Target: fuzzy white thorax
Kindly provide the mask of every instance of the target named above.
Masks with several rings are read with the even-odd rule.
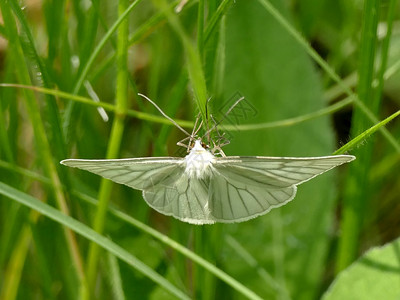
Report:
[[[209,151],[202,147],[200,140],[196,140],[193,148],[191,149],[189,154],[185,158],[185,163],[186,167],[185,172],[189,177],[203,178],[209,174],[212,167],[212,162],[213,164],[215,158],[213,154]]]

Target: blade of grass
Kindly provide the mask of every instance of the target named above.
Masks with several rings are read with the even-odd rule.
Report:
[[[400,114],[400,110],[386,118],[377,124],[366,130],[357,136],[355,137],[350,141],[334,152],[333,155],[336,155],[343,154],[349,151],[358,145],[362,144],[366,139],[374,134],[380,127],[384,126],[395,118],[399,116]]]
[[[213,93],[217,99],[221,98],[223,93],[223,80],[225,71],[226,59],[226,20],[224,15],[220,21],[218,41],[216,47],[216,52],[215,59],[214,68],[212,76],[212,85],[211,90],[212,88]],[[213,18],[219,12],[217,11]]]
[[[254,124],[234,125],[236,126],[228,125],[222,126],[227,130],[233,130],[237,129],[246,131],[290,126],[297,124],[338,111],[343,108],[349,105],[354,101],[349,97],[330,106],[314,112],[293,118],[271,122]],[[108,111],[115,112],[116,110],[116,106],[108,103],[100,102],[95,102],[89,98],[68,93],[56,90],[48,89],[40,87],[16,84],[8,83],[0,83],[0,87],[11,87],[29,89],[43,93],[54,95],[58,97],[96,107],[101,107]],[[157,116],[147,113],[129,109],[126,113],[127,115],[141,120],[159,123],[168,125],[172,125],[171,122],[163,117]],[[185,128],[192,128],[194,124],[190,121],[174,119],[179,125]]]
[[[21,229],[17,234],[15,246],[10,257],[5,274],[4,279],[4,287],[1,292],[0,299],[5,299],[12,300],[17,298],[20,287],[20,283],[22,275],[23,268],[25,264],[32,239],[32,231],[31,224],[36,224],[38,219],[38,212],[31,210],[28,215],[28,222],[23,220],[24,224]]]
[[[180,244],[166,235],[161,233],[147,225],[124,213],[110,205],[108,209],[111,215],[133,226],[143,232],[150,235],[162,243],[175,250],[199,265],[211,273],[249,299],[261,299],[261,298],[245,286],[216,266],[195,253],[186,247]],[[39,181],[45,184],[51,184],[49,179],[36,173],[26,169],[18,167],[14,167],[14,165],[0,160],[0,167],[10,170]],[[97,206],[99,201],[83,193],[73,189],[72,193],[80,199],[93,206]]]
[[[168,96],[169,101],[165,111],[167,115],[174,116],[177,112],[180,107],[185,95],[188,81],[185,70],[181,70],[181,73],[175,85],[171,90],[171,92]],[[167,140],[170,135],[172,127],[170,126],[163,125],[160,130],[158,137],[155,151],[154,155],[158,155],[167,153]],[[190,123],[190,128],[192,128],[194,124]],[[169,121],[168,125],[172,124]]]
[[[131,225],[148,234],[152,236],[161,242],[176,250],[182,254],[198,264],[211,273],[236,290],[244,296],[250,299],[262,299],[248,288],[238,281],[211,263],[195,253],[189,249],[183,246],[167,236],[161,233],[147,225],[116,209],[110,206],[109,210],[111,214]],[[90,197],[86,195],[79,192],[74,193],[79,197],[92,205],[97,205],[97,201]]]
[[[154,31],[162,24],[165,22],[165,16],[163,12],[159,12],[154,15],[134,32],[133,32],[129,38],[129,45],[136,44]],[[172,2],[169,5],[171,9],[177,5],[180,1],[181,0],[177,0]],[[185,8],[192,6],[194,3],[194,1],[191,1]]]
[[[301,115],[297,117],[272,122],[253,124],[238,125],[237,127],[241,130],[255,130],[275,128],[282,127],[291,126],[315,119],[316,118],[328,115],[338,111],[351,104],[353,101],[351,97],[348,97],[334,104],[311,113]]]
[[[101,13],[101,9],[100,0],[92,0],[93,6],[99,20],[101,26],[103,30],[107,32],[109,29],[106,21]],[[110,39],[110,41],[114,49],[116,47],[116,43],[115,39]]]
[[[7,130],[6,126],[7,122],[5,116],[6,103],[1,99],[12,99],[15,97],[12,97],[10,91],[2,90],[0,94],[0,100],[1,98],[0,105],[0,144],[1,142],[0,153],[1,157],[5,157],[8,161],[13,162],[15,161],[14,153],[13,148],[11,144],[12,139],[10,139]],[[11,79],[11,63],[7,56],[4,64],[5,66],[5,79]],[[10,116],[10,119],[13,119],[13,116]]]
[[[128,105],[128,73],[127,68],[128,36],[128,19],[125,17],[118,28],[117,39],[117,68],[116,91],[116,113],[113,121],[111,133],[106,156],[109,159],[117,157],[120,149],[124,128],[124,122]],[[112,182],[102,178],[99,194],[99,205],[94,219],[93,226],[95,231],[102,233],[105,225],[106,215],[112,188]],[[88,256],[87,269],[89,289],[91,293],[94,291],[100,249],[96,243],[91,243]],[[118,12],[120,16],[126,15],[128,4],[128,0],[120,0],[118,6]]]
[[[5,26],[0,25],[0,35],[5,36],[7,35],[6,31],[4,27]]]
[[[353,179],[352,182],[348,182],[346,186],[342,222],[341,226],[343,233],[339,242],[338,259],[336,267],[336,273],[347,267],[357,256],[358,248],[358,240],[361,229],[369,194],[367,180],[367,175],[372,155],[373,143],[369,143],[368,146],[357,151],[358,161],[355,165],[350,166],[349,172]],[[365,21],[363,25],[363,37],[361,45],[360,66],[360,76],[359,91],[360,99],[364,99],[365,103],[375,111],[379,112],[380,100],[383,83],[383,72],[380,73],[377,93],[374,100],[372,86],[373,68],[376,44],[376,35],[377,11],[379,7],[379,2],[375,1],[367,1],[364,7]],[[365,120],[358,110],[355,110],[353,121],[354,126],[352,131],[354,136],[366,126]],[[382,53],[382,59],[385,60],[386,53]],[[354,185],[363,186],[362,190],[357,188]],[[385,66],[381,66],[382,71]]]
[[[72,94],[78,94],[82,86],[84,81],[87,77],[89,71],[100,52],[111,38],[114,33],[118,28],[123,21],[127,18],[129,14],[142,0],[136,0],[129,5],[126,9],[119,17],[111,27],[106,33],[93,51],[89,58],[88,57],[86,64],[82,68],[82,70],[79,75],[74,85]],[[73,103],[70,103],[65,112],[64,117],[64,122],[63,126],[65,129],[66,139],[68,142],[69,134],[68,130],[71,119],[73,114],[74,108]]]
[[[210,28],[209,25],[212,19],[215,27],[224,15],[218,14],[217,9],[226,4],[226,2],[221,4],[218,8],[218,2],[208,1],[199,1],[197,16],[197,47],[201,57],[203,64],[204,75],[207,79],[206,86],[212,86],[214,82],[214,78],[220,74],[214,72],[218,62],[217,57],[217,52],[225,49],[220,47],[225,42],[224,38],[225,28],[221,26],[221,31],[217,32],[211,29],[209,32],[209,38],[205,39],[206,28]],[[214,226],[212,227],[197,227],[193,230],[194,236],[194,246],[195,252],[211,263],[216,264],[218,259],[216,254],[220,252],[223,247],[220,242],[222,238],[221,226]],[[203,299],[210,299],[214,297],[218,283],[215,276],[194,264],[193,268],[194,286],[196,298]],[[211,91],[214,98],[212,102],[214,104],[219,100],[214,90]],[[207,112],[212,111],[211,106],[208,102]],[[222,59],[221,63],[225,63]]]
[[[196,40],[197,51],[202,62],[203,72],[205,78],[212,78],[212,74],[207,69],[209,58],[209,56],[214,54],[215,50],[211,42],[206,49],[204,41],[204,29],[205,25],[208,21],[209,16],[214,13],[215,7],[214,8],[215,3],[207,3],[207,8],[204,0],[198,1],[197,14],[197,33]],[[220,238],[220,226],[214,226],[211,228],[206,228],[202,226],[193,228],[194,251],[209,262],[215,264],[216,260],[215,254]],[[216,279],[217,278],[194,263],[192,276],[193,287],[193,294],[196,299],[211,299],[215,295]],[[206,109],[206,114],[208,113],[209,109]]]
[[[369,200],[370,191],[369,190],[368,176],[370,169],[374,143],[370,142],[353,153],[358,159],[349,166],[349,172],[344,191],[344,195],[341,222],[341,233],[339,240],[336,268],[337,273],[344,269],[354,261],[358,254],[360,242],[360,234]],[[358,91],[359,99],[363,102],[366,107],[369,107],[374,115],[378,114],[380,109],[380,97],[374,99],[374,91],[373,87],[375,58],[376,51],[377,37],[376,33],[379,16],[379,11],[380,5],[379,0],[366,0],[364,3],[364,17],[361,35],[359,70],[359,80]],[[351,135],[355,136],[364,131],[368,125],[368,121],[363,112],[360,108],[356,106],[353,113]]]
[[[258,0],[263,7],[294,37],[304,48],[310,56],[311,58],[315,60],[318,65],[339,85],[348,96],[352,97],[354,102],[370,120],[374,123],[378,123],[379,121],[375,115],[360,99],[346,84],[344,84],[340,77],[323,59],[311,46],[306,39],[301,36],[296,30],[273,6],[268,0]],[[396,151],[400,153],[400,143],[394,138],[392,134],[383,127],[380,129],[385,137],[392,145]]]
[[[69,229],[97,244],[135,269],[142,273],[150,279],[161,286],[166,290],[180,299],[190,299],[185,293],[178,289],[164,278],[137,258],[124,249],[98,233],[92,229],[78,221],[67,215],[29,195],[15,189],[1,182],[0,183],[0,194],[1,194],[46,216]]]
[[[9,260],[6,272],[6,276],[4,276],[4,280],[3,287],[0,294],[0,299],[5,299],[12,300],[17,298],[17,293],[19,289],[20,279],[22,275],[23,266],[26,260],[27,253],[29,249],[29,245],[31,241],[31,233],[29,225],[25,224],[20,232],[18,241],[12,254]]]
[[[222,126],[227,130],[256,130],[290,126],[298,124],[331,113],[338,111],[354,102],[354,97],[348,95],[348,97],[327,107],[317,111],[304,115],[279,121],[263,123],[238,125],[233,126],[227,125]],[[31,89],[38,92],[55,96],[69,100],[71,100],[88,105],[98,107],[102,107],[108,111],[115,112],[115,106],[111,104],[102,102],[93,102],[93,100],[89,98],[60,91],[41,87],[9,83],[0,83],[0,87],[11,87]],[[129,109],[127,115],[141,120],[159,123],[169,125],[172,123],[163,117],[135,110]],[[342,89],[339,85],[336,85],[324,93],[324,98],[328,101],[332,100],[341,95]],[[400,70],[400,60],[386,69],[384,76],[384,80],[388,80],[390,78]],[[194,124],[193,122],[174,118],[174,120],[181,126],[185,128],[192,128]],[[355,73],[345,81],[347,86],[355,86],[359,82]],[[218,71],[214,73],[223,72],[218,65]],[[221,58],[217,61],[222,62]],[[217,87],[212,89],[216,91]],[[214,95],[218,95],[217,91]]]
[[[33,86],[9,83],[0,83],[0,87],[12,87],[25,89],[29,89],[43,93],[54,95],[58,97],[96,107],[101,107],[108,111],[116,113],[116,106],[112,104],[101,102],[94,102],[92,99],[85,97],[64,92],[56,90]],[[136,118],[141,120],[154,122],[168,125],[172,125],[171,122],[164,117],[130,109],[126,111],[126,115]],[[193,122],[184,120],[174,119],[180,126],[187,128],[193,128]]]
[[[206,110],[207,96],[207,92],[206,83],[203,71],[199,52],[193,45],[191,40],[189,39],[184,30],[182,25],[179,21],[175,14],[167,4],[165,0],[154,0],[154,2],[158,8],[160,10],[164,13],[173,29],[180,38],[186,54],[186,60],[190,82],[192,86],[197,106],[202,115],[202,119],[207,123],[208,117]]]
[[[158,91],[160,91],[160,86],[162,71],[162,66],[165,60],[163,53],[163,48],[162,46],[165,42],[165,37],[156,35],[151,40],[152,48],[157,52],[153,54],[154,58],[152,59],[152,63],[149,67],[149,77],[148,81],[146,95],[151,99],[159,99]],[[140,110],[144,110],[145,106],[143,105],[143,101],[138,101],[138,103]]]
[[[50,300],[55,300],[59,298],[59,296],[52,288],[54,281],[54,274],[51,272],[54,261],[50,261],[46,250],[49,246],[46,239],[46,234],[44,234],[42,229],[40,225],[38,226],[31,226],[30,229],[32,237],[32,244],[29,248],[30,252],[34,251],[35,257],[35,265],[40,266],[38,272],[35,276],[40,276],[41,285],[43,290],[43,298]],[[73,289],[69,288],[71,294],[75,295],[76,289],[72,288]],[[32,210],[31,212],[38,216],[41,216],[36,211]],[[65,282],[63,288],[68,289],[68,283]],[[69,264],[69,260],[63,260],[68,264]],[[64,275],[60,275],[64,278],[69,278]],[[33,261],[30,261],[28,256],[28,262],[30,263]],[[70,280],[74,283],[77,282],[74,280]],[[57,232],[62,230],[57,228]],[[58,260],[56,264],[60,263]],[[62,255],[63,257],[68,255]],[[19,205],[19,203],[15,203]]]
[[[208,41],[215,29],[218,24],[227,12],[227,11],[232,3],[232,0],[223,0],[218,7],[216,11],[212,16],[207,25],[205,29],[204,38],[204,44],[207,44]]]
[[[100,52],[104,47],[107,42],[118,28],[122,22],[124,22],[127,17],[132,10],[142,1],[140,0],[136,0],[129,5],[123,13],[119,15],[119,17],[106,33],[93,51],[91,55],[88,59],[79,76],[74,86],[73,90],[73,94],[78,94],[83,84],[83,82],[86,78],[90,69]]]
[[[126,298],[125,297],[122,285],[122,281],[118,263],[118,261],[115,256],[108,252],[107,255],[108,260],[107,261],[109,271],[110,269],[109,276],[110,284],[113,291],[113,293],[114,299],[119,300],[123,300]]]
[[[288,119],[272,122],[253,124],[246,124],[231,126],[233,125],[223,125],[223,128],[227,130],[242,130],[246,131],[255,130],[275,128],[295,125],[307,121],[338,111],[349,105],[353,102],[353,98],[349,97],[338,102],[320,110],[311,113]],[[58,97],[96,107],[103,107],[106,111],[116,112],[116,106],[108,103],[100,102],[95,102],[91,99],[86,97],[75,95],[61,91],[48,89],[40,87],[3,83],[5,84],[0,84],[1,87],[14,87],[18,88],[31,89],[42,93],[46,93],[54,95]],[[125,113],[129,116],[142,120],[159,123],[172,126],[171,122],[163,117],[156,116],[151,114],[130,109]],[[174,119],[179,125],[185,128],[192,128],[194,124],[190,121]]]
[[[63,1],[45,1],[43,4],[43,17],[47,31],[48,42],[47,49],[47,56],[45,60],[51,79],[56,82],[58,87],[64,90],[71,90],[76,77],[76,66],[73,62],[75,51],[73,43],[71,43],[71,26],[73,23],[71,16],[73,14],[69,9],[70,6],[68,1],[61,0]],[[57,71],[51,67],[59,64],[62,71],[62,77],[59,76]],[[74,11],[78,17],[78,13]],[[59,77],[62,80],[58,80]]]
[[[386,24],[387,26],[386,35],[382,43],[380,61],[379,70],[377,78],[378,83],[377,84],[377,89],[376,89],[374,102],[378,105],[381,101],[385,79],[385,75],[386,71],[390,47],[390,41],[392,37],[392,32],[393,22],[395,17],[397,2],[397,0],[390,0],[389,5],[387,11]]]
[[[279,299],[291,299],[288,290],[283,286],[278,283],[259,263],[238,241],[231,235],[226,235],[225,238],[226,242],[230,247],[234,249],[237,254],[252,268],[253,268],[262,279],[278,293]]]
[[[30,170],[18,166],[13,163],[8,162],[1,160],[0,161],[0,168],[3,168],[11,172],[15,172],[25,177],[27,177],[45,184],[47,185],[51,185],[51,181],[49,178]]]
[[[22,35],[22,40],[25,45],[24,49],[25,57],[30,60],[35,72],[36,80],[46,88],[50,88],[53,84],[48,73],[46,66],[38,54],[36,48],[35,42],[27,21],[23,12],[16,1],[17,0],[10,0],[9,2],[15,15],[16,15],[21,26]],[[48,138],[51,144],[55,159],[58,160],[65,158],[66,154],[66,147],[61,127],[61,122],[57,105],[53,96],[47,94],[44,107],[45,109],[46,121],[52,129],[48,131]],[[66,182],[67,188],[69,182],[66,171],[60,167],[57,171]]]
[[[329,102],[330,101],[335,99],[339,97],[343,94],[343,90],[340,86],[336,84],[328,89],[324,94],[324,96],[325,100]],[[383,77],[383,81],[387,80],[390,78],[400,70],[400,60],[399,60],[387,68],[384,72]],[[345,86],[346,85],[350,88],[357,86],[358,82],[358,76],[357,72],[353,72],[345,78],[341,80],[344,82]],[[381,65],[386,65],[386,58],[382,57],[381,62],[382,60]],[[379,85],[379,84],[378,80],[374,80],[373,84],[375,85]],[[388,28],[388,35],[390,30]],[[382,47],[382,49],[384,49],[387,47]],[[387,55],[382,54],[385,56]]]
[[[85,68],[87,61],[92,54],[94,45],[96,45],[96,37],[98,26],[99,19],[96,10],[94,3],[90,8],[84,11],[85,16],[80,18],[81,22],[80,28],[78,36],[80,37],[79,49],[79,53],[80,69],[78,70],[78,74],[81,73],[82,69]],[[75,92],[79,94],[79,91]],[[112,39],[110,38],[110,39],[112,43]]]
[[[199,0],[198,2],[197,29],[197,50],[199,54],[199,57],[204,59],[204,27],[205,11],[205,7],[204,0]]]
[[[347,98],[320,110],[307,114],[292,118],[272,122],[253,124],[233,125],[224,125],[223,128],[227,130],[240,130],[247,131],[291,126],[339,111],[353,102],[352,97],[347,97]],[[116,108],[114,105],[107,103],[99,102],[95,102],[89,98],[84,97],[63,92],[39,87],[16,84],[0,84],[3,87],[13,87],[31,89],[43,93],[47,93],[63,98],[96,107],[102,107],[108,111],[115,112]],[[142,120],[159,123],[172,126],[171,122],[163,117],[160,117],[150,114],[129,109],[126,114],[129,116]],[[185,128],[193,128],[193,122],[179,119],[174,119],[179,125]],[[343,152],[348,151],[357,145],[352,143],[351,147],[347,148]],[[357,139],[357,142],[362,142],[362,140]],[[366,139],[369,136],[365,136]]]
[[[24,94],[25,102],[31,123],[34,131],[35,145],[37,148],[37,152],[41,154],[40,158],[43,164],[44,169],[52,182],[52,190],[57,204],[64,213],[68,215],[68,209],[54,162],[53,161],[49,143],[45,131],[39,108],[34,95],[31,91],[25,90]],[[9,6],[9,5],[1,0],[0,5],[4,21],[7,25],[9,41],[9,46],[12,50],[16,73],[20,82],[27,85],[31,84],[28,67],[24,64],[24,55],[19,38],[16,24]],[[79,279],[81,292],[85,293],[86,289],[86,285],[82,262],[75,237],[71,231],[65,230],[64,232],[72,260],[73,261],[77,277]]]

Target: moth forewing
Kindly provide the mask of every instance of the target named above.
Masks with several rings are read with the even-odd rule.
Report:
[[[85,170],[111,180],[117,183],[123,184],[135,189],[142,190],[161,184],[167,180],[170,181],[173,175],[178,175],[183,169],[183,158],[165,157],[149,158],[114,159],[101,159],[97,160],[83,159],[69,159],[61,161],[61,163],[67,166],[74,167]]]
[[[309,157],[304,158],[288,157],[267,157],[259,156],[249,157],[241,156],[217,158],[214,163],[215,167],[223,173],[228,172],[232,173],[231,177],[242,178],[242,180],[252,180],[257,181],[261,184],[270,185],[271,188],[278,187],[283,187],[293,185],[298,185],[315,177],[333,168],[345,163],[352,161],[356,157],[349,155],[339,155],[335,156]]]

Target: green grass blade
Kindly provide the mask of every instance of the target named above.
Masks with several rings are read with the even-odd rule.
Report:
[[[370,192],[369,190],[368,175],[370,172],[374,142],[370,142],[353,153],[358,159],[349,166],[349,178],[346,182],[343,203],[343,215],[341,221],[341,227],[342,233],[339,240],[336,268],[336,272],[340,272],[356,259],[360,246],[359,239],[368,205]],[[380,101],[376,102],[379,98],[374,99],[374,91],[373,87],[375,59],[376,52],[377,38],[376,34],[380,7],[379,0],[367,0],[364,4],[364,16],[360,49],[358,94],[365,107],[369,107],[373,114],[378,115],[380,108]],[[352,136],[356,136],[367,128],[369,121],[365,116],[364,111],[360,109],[356,106],[353,113],[351,132]]]
[[[192,42],[188,37],[185,32],[182,25],[176,16],[171,10],[167,4],[165,0],[155,0],[154,2],[156,3],[158,8],[165,14],[171,26],[175,31],[179,37],[181,41],[185,51],[186,57],[186,61],[190,82],[192,86],[197,106],[202,115],[202,119],[206,122],[208,118],[206,111],[207,99],[208,98],[207,93],[206,83],[203,71],[202,64],[199,52],[194,46]]]
[[[369,119],[372,123],[378,123],[379,121],[375,114],[361,101],[357,95],[353,93],[349,87],[343,83],[340,77],[322,58],[300,34],[296,30],[272,5],[268,0],[259,0],[260,4],[262,4],[267,11],[269,11],[274,18],[292,35],[307,52],[327,73],[343,90],[348,96],[352,97],[355,103]],[[383,127],[380,129],[386,138],[392,144],[396,151],[400,153],[400,143],[394,138],[392,134]]]
[[[3,288],[0,293],[0,299],[4,299],[11,300],[17,299],[18,291],[20,287],[20,279],[22,275],[22,272],[31,240],[31,232],[29,227],[30,226],[26,224],[20,233],[18,241],[12,254],[8,262],[6,276],[3,278],[4,282]]]
[[[377,124],[366,130],[334,152],[333,155],[336,155],[343,154],[360,145],[364,143],[364,141],[378,131],[380,127],[384,126],[395,118],[399,116],[400,114],[400,110],[383,120]]]
[[[136,44],[154,31],[161,25],[165,22],[165,14],[162,12],[157,12],[142,25],[130,35],[129,40],[129,45]],[[170,3],[169,6],[171,9],[175,7],[181,0],[175,0]],[[192,1],[185,6],[185,8],[192,6],[192,5],[196,2]]]
[[[204,0],[199,0],[198,2],[197,27],[197,49],[200,58],[204,58],[204,43],[203,39],[204,33],[205,10],[205,5]]]
[[[53,194],[57,204],[64,213],[68,214],[68,210],[65,197],[63,192],[58,174],[55,166],[44,126],[38,105],[34,95],[31,91],[25,90],[25,102],[31,123],[33,128],[36,145],[44,169],[52,181]],[[9,41],[12,50],[16,74],[22,84],[30,85],[31,81],[29,75],[29,71],[26,65],[19,62],[24,62],[24,55],[19,38],[18,31],[9,6],[5,2],[0,2],[3,18],[7,26]],[[85,279],[82,263],[77,244],[74,235],[66,229],[65,234],[68,247],[74,264],[75,270],[80,281],[82,293],[86,290]]]
[[[207,43],[211,36],[215,31],[218,24],[222,19],[227,12],[229,8],[232,3],[232,0],[222,0],[216,11],[212,16],[207,25],[205,29],[204,38],[204,44],[208,44]]]
[[[25,56],[30,60],[30,64],[35,71],[36,80],[46,88],[50,88],[53,84],[45,64],[37,52],[35,42],[27,21],[21,9],[15,0],[10,0],[10,5],[12,8],[15,15],[16,15],[21,26],[22,36],[22,40],[25,44],[24,51]],[[48,131],[48,139],[52,145],[53,155],[56,160],[63,159],[66,155],[66,145],[63,136],[64,136],[61,127],[61,122],[58,108],[53,96],[47,94],[44,109],[44,114],[47,116],[46,121],[53,130]],[[65,170],[61,169],[57,170],[68,186],[68,182]]]
[[[110,214],[114,216],[118,219],[128,224],[149,235],[171,248],[176,250],[184,256],[201,266],[206,270],[236,290],[244,296],[250,299],[259,299],[261,298],[241,283],[216,266],[186,247],[180,244],[171,238],[164,234],[139,221],[136,219],[110,205],[108,209]],[[0,160],[0,167],[10,170],[39,181],[45,184],[51,184],[49,179],[27,169],[16,167],[9,163]],[[72,194],[89,204],[93,206],[98,206],[98,201],[95,199],[79,191],[72,191]]]
[[[107,255],[107,264],[109,268],[110,272],[109,273],[109,280],[113,291],[114,299],[119,300],[123,300],[125,299],[124,290],[123,292],[122,282],[118,261],[115,256],[108,252]]]
[[[33,197],[0,182],[0,194],[32,209],[66,227],[100,246],[148,277],[155,282],[180,299],[189,299],[185,293],[178,289],[160,275],[150,268],[137,258],[125,250],[102,235],[85,225],[69,216],[62,213],[56,209],[44,203]]]
[[[74,86],[73,91],[74,94],[78,94],[83,84],[83,82],[87,76],[89,71],[100,52],[104,47],[106,43],[110,40],[111,37],[118,28],[123,21],[126,20],[129,14],[142,0],[136,0],[127,7],[127,8],[119,17],[106,33],[93,51],[91,55],[88,59],[81,72]]]
[[[392,33],[393,23],[395,17],[397,2],[397,0],[390,0],[387,11],[386,25],[387,27],[386,31],[386,35],[383,40],[381,50],[379,69],[377,77],[378,82],[376,91],[374,94],[375,97],[373,102],[378,106],[381,101],[381,98],[383,94],[383,89],[385,80],[385,76],[390,47],[390,41],[392,37]]]
[[[116,114],[112,126],[110,138],[106,155],[108,159],[115,158],[118,156],[122,140],[124,128],[124,122],[128,105],[128,74],[126,66],[127,64],[128,38],[128,19],[124,18],[119,25],[117,39],[117,67],[118,69],[116,87]],[[94,219],[93,226],[95,231],[102,233],[105,225],[107,209],[111,194],[112,182],[102,178],[99,194],[99,205]],[[100,250],[96,243],[90,244],[87,266],[88,281],[90,290],[94,290]],[[118,11],[121,17],[126,16],[129,8],[127,0],[119,0]]]
[[[16,139],[10,138],[10,134],[7,130],[7,120],[6,115],[7,105],[3,99],[14,99],[15,97],[12,91],[3,89],[0,92],[0,145],[1,143],[0,152],[0,157],[4,158],[11,162],[15,162],[15,145]],[[12,62],[7,58],[4,63],[4,81],[12,80],[13,69]],[[15,120],[16,113],[15,109],[11,110],[11,108],[9,114],[11,119]],[[15,129],[15,127],[10,124],[9,127]],[[14,103],[14,108],[17,105]]]
[[[127,7],[127,8],[119,17],[104,35],[100,42],[98,44],[93,51],[82,68],[72,90],[73,94],[79,94],[82,87],[84,81],[87,77],[90,70],[96,59],[106,44],[111,38],[122,22],[128,18],[129,14],[142,0],[136,0]],[[72,117],[74,112],[74,107],[72,102],[68,107],[64,116],[64,128],[69,129]],[[67,141],[69,140],[69,133],[66,129]]]
[[[186,247],[178,243],[172,239],[147,225],[116,209],[110,206],[109,211],[112,215],[126,223],[131,225],[143,232],[150,235],[161,242],[174,249],[186,257],[190,259],[220,279],[243,295],[250,299],[260,299],[260,297],[238,281],[213,264],[209,262]],[[47,178],[23,168],[15,168],[6,162],[0,161],[0,167],[11,169],[19,173],[40,181],[46,184],[50,184],[50,182]],[[92,205],[97,206],[98,202],[93,198],[77,191],[71,192],[84,201]]]
[[[49,89],[41,87],[34,86],[9,83],[0,83],[0,87],[11,87],[25,89],[29,89],[43,93],[53,95],[65,99],[73,101],[87,105],[95,107],[101,107],[108,111],[115,113],[117,109],[115,105],[107,103],[101,102],[95,102],[89,98],[64,92],[57,90]],[[142,120],[147,121],[168,125],[172,126],[171,122],[164,117],[151,114],[135,110],[130,109],[126,111],[126,115],[132,117]],[[193,122],[179,119],[173,119],[181,126],[187,128],[193,128]]]

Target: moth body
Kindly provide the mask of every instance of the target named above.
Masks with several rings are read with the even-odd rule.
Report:
[[[185,168],[185,172],[189,178],[196,178],[201,179],[209,176],[213,167],[212,165],[215,160],[215,156],[209,151],[202,146],[200,140],[196,140],[194,147],[190,151],[190,152],[184,159]]]

